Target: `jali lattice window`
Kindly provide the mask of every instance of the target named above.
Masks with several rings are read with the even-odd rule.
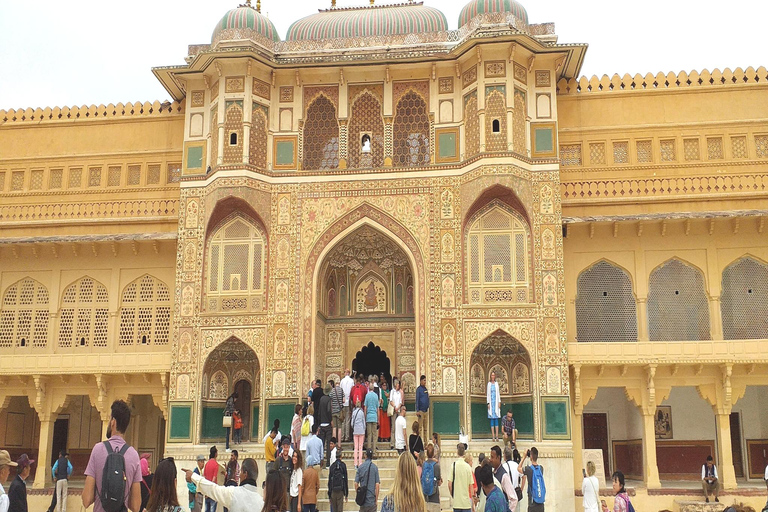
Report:
[[[526,222],[521,215],[502,203],[494,201],[476,214],[469,224],[467,239],[468,268],[469,272],[469,303],[474,304],[519,303],[529,301],[530,268],[529,257],[529,230]]]
[[[40,283],[30,278],[26,278],[9,287],[5,292],[0,313],[0,348],[21,347],[45,347],[47,342],[49,323],[49,295],[47,289]]]
[[[384,158],[384,126],[382,114],[382,105],[376,97],[369,92],[365,92],[355,100],[352,106],[349,124],[349,167],[354,169],[370,167],[377,168],[383,166]],[[362,138],[360,134],[369,131],[371,136],[370,145],[370,151],[367,155],[363,154]]]
[[[651,272],[649,287],[649,294],[647,303],[648,311],[649,336],[651,341],[691,341],[711,339],[709,309],[703,274],[698,270],[674,258]]]
[[[259,169],[266,170],[267,163],[268,123],[268,108],[254,102],[252,114],[252,125],[250,133],[249,150],[249,155],[250,163]]]
[[[164,283],[150,276],[145,276],[125,287],[123,292],[120,313],[120,325],[119,344],[124,346],[129,345],[167,345],[169,340],[171,304],[169,289]]]
[[[626,141],[618,141],[613,143],[614,159],[614,164],[625,164],[629,162],[629,143]]]
[[[430,121],[426,102],[420,95],[413,91],[409,91],[401,98],[396,107],[393,130],[394,154],[394,165],[400,167],[412,167],[430,164]]]
[[[467,158],[472,157],[479,153],[479,123],[478,108],[477,91],[475,90],[468,94],[464,98],[464,115],[465,137],[465,152]]]
[[[249,220],[239,214],[235,214],[224,221],[209,240],[207,251],[207,290],[209,310],[231,311],[262,310],[263,306],[266,242],[266,238],[262,230]]]
[[[59,324],[59,346],[64,348],[73,347],[106,347],[108,338],[108,295],[106,287],[89,277],[85,277],[65,288],[63,296]]]
[[[578,342],[624,342],[637,341],[638,336],[636,303],[630,278],[625,271],[602,260],[583,272],[578,278],[576,303],[577,337]]]
[[[763,339],[768,338],[768,266],[748,257],[739,260],[725,269],[723,273],[722,284],[721,309],[724,339]]]
[[[303,134],[303,168],[307,170],[321,170],[337,169],[339,161],[338,153],[339,135],[339,128],[336,109],[332,101],[324,96],[320,96],[312,102],[307,111]]]

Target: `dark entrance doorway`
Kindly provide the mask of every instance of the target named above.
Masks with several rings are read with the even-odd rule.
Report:
[[[249,433],[251,428],[251,384],[246,380],[240,380],[235,383],[234,391],[237,393],[238,397],[235,402],[235,408],[241,412],[243,423],[243,428],[241,432],[242,441],[246,441],[250,439]]]
[[[609,458],[607,414],[603,413],[583,413],[583,423],[584,449],[602,449],[604,469],[606,474],[606,478],[610,478]]]
[[[742,449],[741,429],[740,424],[740,417],[739,413],[730,413],[730,425],[732,449],[732,458],[734,466],[735,476],[738,478],[744,478],[744,469]]]
[[[374,342],[370,342],[356,353],[355,358],[352,363],[352,370],[358,374],[362,374],[366,376],[373,375],[384,375],[388,383],[392,383],[391,374],[391,363],[387,353],[377,346],[372,343]]]
[[[50,463],[51,467],[59,457],[61,450],[66,450],[67,446],[69,420],[68,416],[63,418],[59,418],[55,421],[53,431],[53,436],[51,458]]]

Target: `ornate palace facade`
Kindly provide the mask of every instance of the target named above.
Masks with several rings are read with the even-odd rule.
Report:
[[[768,108],[765,69],[578,80],[587,45],[558,43],[553,24],[533,24],[515,0],[472,0],[462,12],[458,30],[450,30],[442,12],[419,3],[325,10],[292,24],[285,39],[250,2],[228,12],[216,26],[210,44],[190,46],[185,65],[153,69],[174,102],[0,111],[0,297],[0,399],[1,446],[48,460],[57,446],[67,446],[77,464],[100,437],[113,398],[127,398],[142,421],[134,422],[128,437],[141,450],[187,457],[222,439],[223,400],[236,389],[250,439],[260,439],[276,417],[289,425],[295,404],[315,377],[338,380],[347,367],[397,376],[412,403],[419,375],[426,374],[432,398],[432,429],[451,439],[463,426],[476,442],[487,436],[485,384],[491,371],[499,377],[504,408],[514,411],[523,444],[537,443],[549,469],[558,510],[570,510],[584,448],[603,448],[605,469],[623,469],[652,495],[664,479],[691,478],[702,455],[715,454],[728,489],[755,476],[768,435],[764,387],[768,384],[768,244],[765,233],[768,157]],[[35,486],[51,476],[41,468]]]

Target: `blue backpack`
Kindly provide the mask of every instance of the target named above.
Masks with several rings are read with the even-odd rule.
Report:
[[[421,482],[423,493],[426,497],[432,496],[435,491],[434,487],[435,482],[434,469],[436,462],[430,462],[428,461],[423,464],[421,479]]]
[[[533,502],[541,504],[545,503],[546,493],[546,489],[541,466],[537,465],[531,465],[532,476],[531,483],[532,498]]]

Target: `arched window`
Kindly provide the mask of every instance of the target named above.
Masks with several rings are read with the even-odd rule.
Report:
[[[403,95],[397,105],[395,112],[393,131],[394,147],[394,165],[400,167],[416,167],[430,164],[430,134],[431,128],[427,103],[420,95],[413,91],[409,91]]]
[[[121,299],[119,345],[167,345],[169,340],[171,303],[169,289],[163,282],[147,275],[130,284],[124,289]]]
[[[47,289],[40,283],[30,278],[26,278],[9,287],[5,292],[0,313],[0,348],[21,347],[45,347],[47,343],[49,320],[49,295]]]
[[[711,339],[709,310],[703,275],[700,271],[676,259],[672,259],[656,269],[651,273],[649,285],[649,294],[647,303],[648,311],[649,335],[651,341],[694,341]]]
[[[59,346],[64,348],[73,347],[106,347],[108,338],[108,296],[107,289],[101,284],[89,277],[84,277],[66,288],[63,294],[59,325]]]
[[[530,283],[530,236],[527,223],[519,214],[499,201],[494,201],[475,214],[468,224],[467,246],[469,285],[469,300],[470,304],[521,303],[530,301],[529,287]]]
[[[231,311],[262,310],[263,306],[265,271],[266,237],[260,228],[242,215],[235,214],[222,222],[208,241],[207,256],[207,292],[209,310]]]
[[[324,96],[320,96],[312,102],[307,110],[303,136],[303,170],[322,170],[337,169],[339,162],[338,150],[339,146],[339,129],[336,108],[333,102]]]
[[[623,270],[602,260],[585,271],[578,277],[576,305],[577,337],[578,342],[622,342],[637,341],[637,320],[636,303],[630,278]]]
[[[722,278],[721,312],[722,316],[724,339],[763,339],[768,338],[768,266],[759,262],[752,258],[746,257],[733,263],[724,270]]]

